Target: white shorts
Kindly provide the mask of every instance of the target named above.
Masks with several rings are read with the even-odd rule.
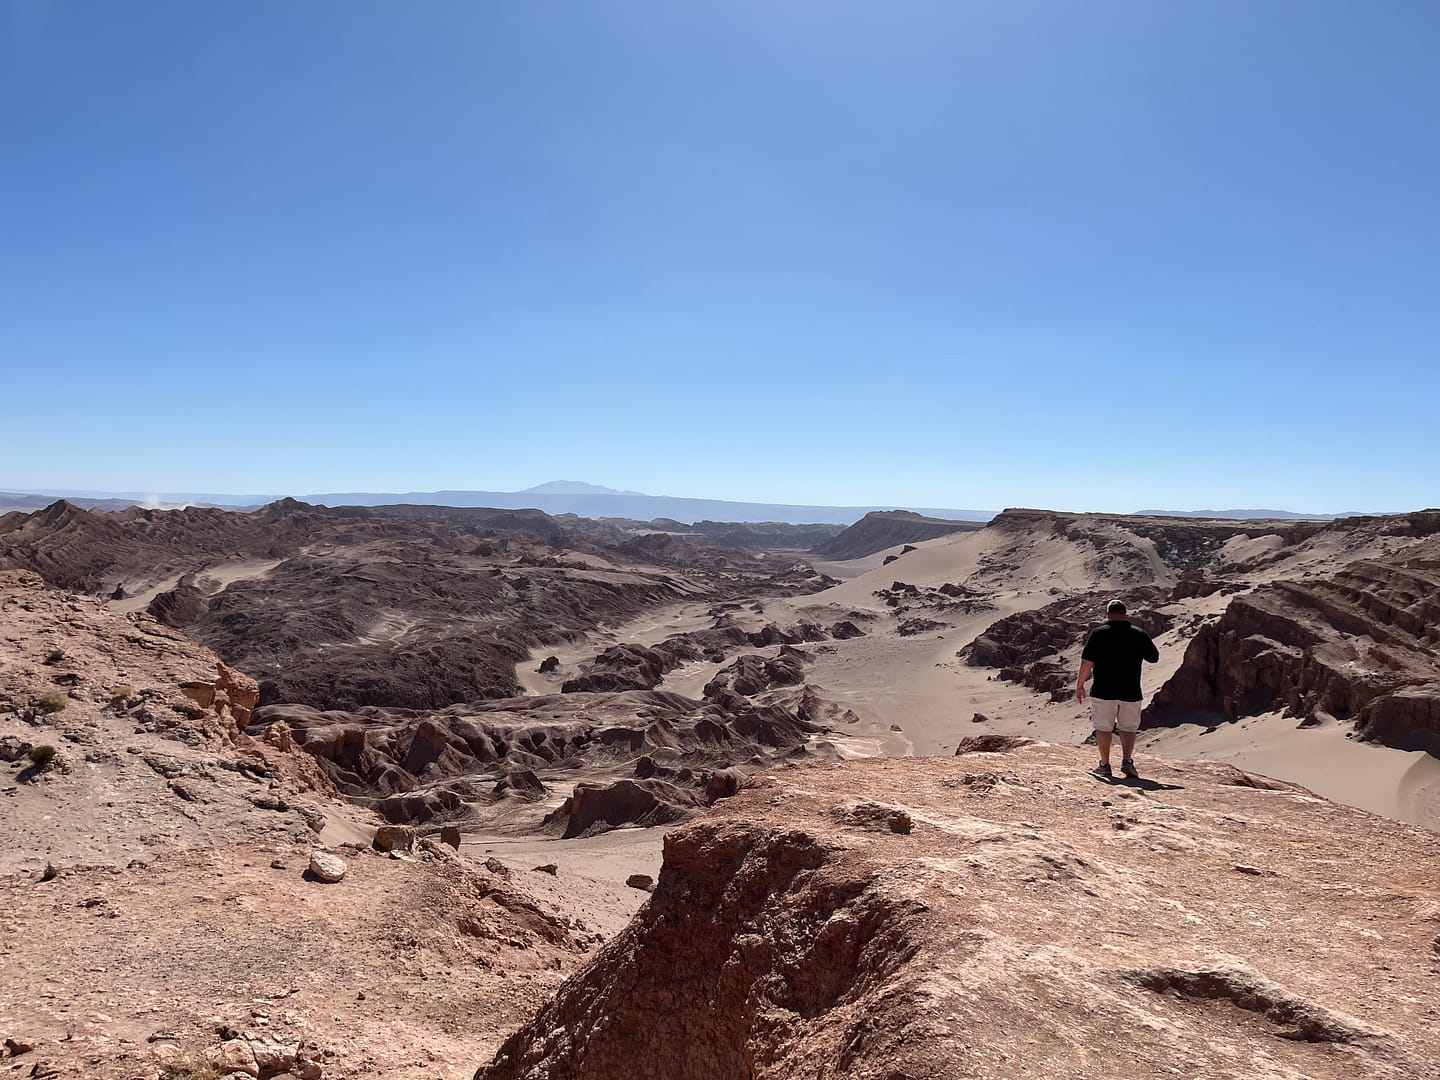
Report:
[[[1093,727],[1095,731],[1109,732],[1117,729],[1122,732],[1133,733],[1139,730],[1141,719],[1141,701],[1122,701],[1090,697],[1090,701]]]

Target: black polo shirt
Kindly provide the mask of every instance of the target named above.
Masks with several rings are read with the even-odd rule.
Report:
[[[1140,678],[1142,662],[1158,662],[1158,651],[1148,634],[1123,619],[1115,619],[1089,631],[1082,653],[1082,659],[1093,663],[1093,681],[1090,692],[1093,698],[1124,701],[1139,701],[1142,697]]]

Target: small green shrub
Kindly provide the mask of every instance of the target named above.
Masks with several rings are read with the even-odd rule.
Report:
[[[58,876],[58,870],[48,861],[41,876],[41,882],[47,882],[53,880]]]
[[[63,710],[69,703],[68,695],[60,691],[52,691],[40,696],[40,706],[44,712],[51,713]]]
[[[56,648],[47,652],[44,663],[48,665],[53,665],[58,663],[65,658],[64,649]]]
[[[117,699],[131,697],[135,692],[132,686],[123,684],[114,687],[111,691],[111,696],[112,700]]]
[[[32,746],[28,753],[29,759],[36,769],[42,771],[47,769],[53,764],[56,754],[56,747],[46,744]]]

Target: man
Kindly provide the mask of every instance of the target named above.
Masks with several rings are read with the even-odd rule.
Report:
[[[1113,599],[1107,606],[1107,622],[1089,632],[1083,649],[1076,690],[1076,701],[1083,703],[1085,699],[1085,683],[1093,671],[1094,679],[1091,689],[1091,714],[1101,761],[1093,771],[1095,775],[1108,780],[1114,776],[1110,762],[1113,731],[1118,728],[1122,751],[1121,771],[1126,777],[1139,778],[1133,760],[1133,753],[1141,718],[1141,662],[1158,662],[1158,650],[1147,633],[1129,623],[1125,604]]]

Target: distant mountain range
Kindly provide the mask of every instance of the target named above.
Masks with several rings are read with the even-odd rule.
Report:
[[[872,511],[898,509],[893,506],[848,507],[759,503],[647,495],[578,481],[554,481],[516,492],[457,490],[421,492],[330,492],[298,496],[304,502],[329,506],[373,506],[398,504],[509,509],[538,509],[553,515],[570,514],[588,518],[621,518],[643,521],[662,519],[690,524],[702,521],[850,525]],[[279,498],[272,495],[228,495],[212,493],[152,493],[75,490],[32,491],[0,492],[0,512],[41,509],[61,497],[85,509],[117,510],[136,505],[167,509],[190,505],[210,506],[249,511]],[[903,507],[933,518],[984,522],[994,516],[994,511]]]
[[[454,490],[419,492],[330,492],[298,496],[302,501],[330,506],[367,506],[409,504],[508,509],[538,509],[553,515],[572,514],[588,518],[621,518],[643,521],[664,519],[691,524],[702,521],[851,525],[875,511],[904,510],[941,520],[987,522],[998,511],[907,506],[838,506],[767,503],[648,495],[575,480],[558,480],[513,492]],[[86,509],[115,510],[137,505],[164,508],[198,505],[248,511],[275,500],[277,495],[233,495],[209,492],[113,492],[65,489],[24,489],[14,492],[0,492],[0,512],[41,509],[61,497]],[[1139,510],[1137,515],[1241,520],[1258,519],[1301,519],[1328,520],[1359,515],[1355,512],[1312,514],[1270,509],[1234,509],[1230,510]]]
[[[628,490],[620,490],[581,481],[552,481],[521,490],[518,494],[571,495],[617,495],[640,496],[644,493]]]
[[[127,493],[83,493],[55,491],[42,493],[30,492],[0,492],[0,513],[37,510],[42,509],[62,499],[81,509],[112,511],[138,506],[159,509],[177,509],[194,506],[234,510],[253,510],[273,499],[213,494],[192,498],[180,493],[167,493],[162,495]]]
[[[363,492],[322,493],[303,496],[303,501],[331,506],[346,505],[366,506],[413,503],[462,507],[479,506],[511,509],[536,508],[551,514],[572,514],[589,518],[623,518],[642,521],[665,519],[691,524],[702,521],[747,522],[782,522],[798,524],[851,524],[876,510],[908,509],[929,517],[968,521],[988,521],[996,511],[885,506],[852,507],[757,503],[647,495],[610,489],[556,492],[550,483],[520,492],[452,491],[389,493]],[[556,482],[563,487],[593,487],[572,482]]]

